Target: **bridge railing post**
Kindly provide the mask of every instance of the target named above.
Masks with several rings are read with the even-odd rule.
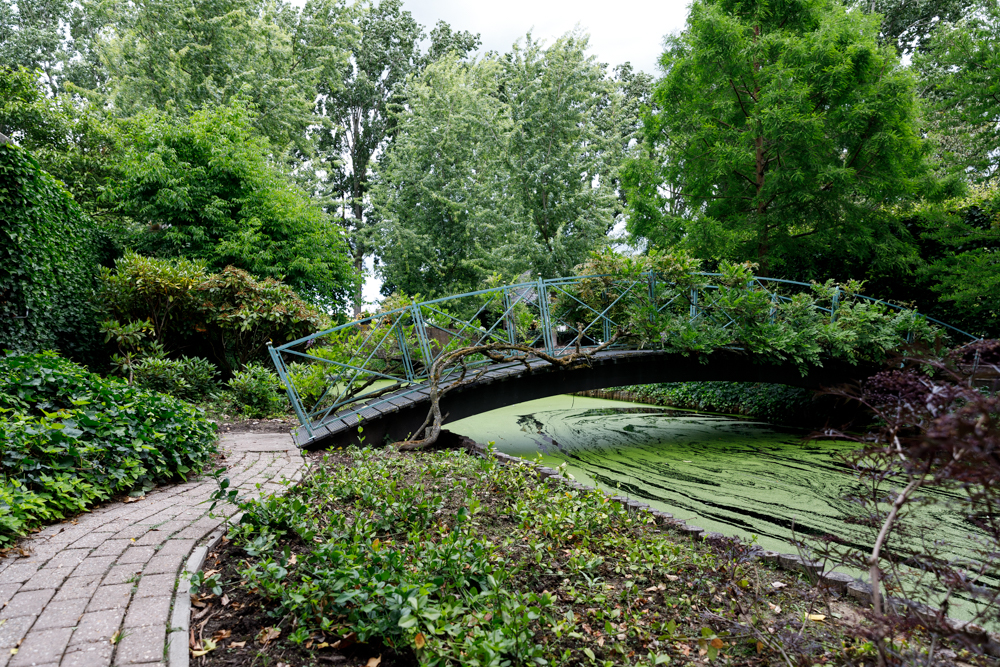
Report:
[[[419,305],[413,304],[410,309],[419,345],[425,364],[426,371],[429,375],[431,366],[434,362],[434,358],[427,335],[426,328]]]
[[[838,286],[834,291],[832,298],[831,313],[830,319],[831,323],[836,321],[836,316],[840,298],[840,289]]]
[[[311,419],[307,419],[303,410],[301,400],[289,378],[287,373],[287,369],[281,356],[272,346],[271,342],[267,342],[267,348],[275,367],[280,380],[286,389],[286,393],[300,423],[306,430],[311,439],[313,436],[313,431]]]
[[[536,283],[536,293],[538,301],[538,306],[540,313],[543,338],[546,353],[550,355],[554,354],[555,343],[549,309],[546,285],[540,276]]]
[[[650,323],[655,322],[655,315],[657,311],[656,306],[656,273],[652,270],[648,272],[648,294],[650,309],[650,313],[648,317]]]
[[[412,382],[415,376],[412,360],[410,356],[403,325],[404,317],[399,317],[394,324],[396,331],[396,337],[400,349],[405,371],[407,379]]]
[[[512,345],[517,344],[517,339],[516,320],[514,312],[514,307],[516,303],[512,297],[508,286],[503,286],[503,305],[504,311],[505,327],[508,338],[508,342]]]
[[[698,292],[697,287],[692,287],[690,291],[690,298],[689,321],[692,322],[698,317]]]

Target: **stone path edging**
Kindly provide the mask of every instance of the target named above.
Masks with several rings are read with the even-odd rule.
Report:
[[[237,511],[235,507],[219,505],[211,515],[205,502],[218,487],[214,479],[203,476],[184,483],[159,487],[136,503],[110,503],[70,521],[48,527],[20,542],[30,555],[0,559],[0,667],[56,667],[163,666],[186,667],[188,654],[187,637],[174,628],[188,628],[190,603],[185,572],[196,572],[209,548],[205,541],[222,535],[223,522]],[[245,494],[270,493],[284,488],[280,480],[298,478],[307,464],[289,434],[223,434],[220,445],[232,486]]]

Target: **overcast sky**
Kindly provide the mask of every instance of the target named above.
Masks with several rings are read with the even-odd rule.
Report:
[[[600,61],[613,66],[629,61],[635,68],[657,75],[656,63],[662,51],[663,36],[683,29],[690,0],[554,0],[405,0],[404,6],[429,31],[440,18],[457,30],[465,30],[480,34],[484,50],[506,52],[514,41],[531,30],[534,36],[549,41],[571,30],[578,25],[591,36],[591,51]]]

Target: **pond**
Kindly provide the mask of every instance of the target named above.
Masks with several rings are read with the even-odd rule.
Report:
[[[556,467],[565,463],[570,474],[582,483],[640,500],[701,528],[748,540],[754,535],[762,548],[794,554],[793,539],[805,536],[834,535],[869,551],[877,530],[849,521],[853,513],[849,496],[861,489],[855,477],[836,455],[852,448],[850,443],[805,439],[808,432],[735,417],[668,409],[636,403],[563,395],[515,405],[449,424],[446,428],[484,443],[493,441],[499,451],[529,459],[540,455],[545,465]],[[927,537],[950,544],[944,551],[951,556],[977,531],[961,514],[947,506],[947,496],[936,498],[946,502],[917,508],[911,516],[911,532],[890,546],[905,552]]]

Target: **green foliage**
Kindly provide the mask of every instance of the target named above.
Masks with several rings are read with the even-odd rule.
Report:
[[[235,371],[232,378],[226,384],[231,391],[237,408],[249,417],[258,418],[263,418],[284,412],[287,403],[282,395],[278,393],[283,387],[276,374],[265,366],[258,364],[248,364],[243,371]]]
[[[47,348],[57,348],[73,358],[89,359],[95,350],[97,333],[93,300],[97,259],[95,235],[87,219],[66,191],[24,150],[9,143],[0,146],[0,240],[0,349],[35,351]]]
[[[210,359],[226,373],[241,368],[253,359],[263,358],[268,341],[282,342],[303,336],[325,327],[329,321],[324,315],[300,299],[290,287],[274,279],[257,280],[244,271],[230,267],[217,274],[208,274],[201,264],[187,260],[159,260],[127,252],[112,269],[103,269],[101,273],[101,300],[107,313],[118,320],[132,323],[148,321],[152,323],[156,341],[171,355],[187,354]]]
[[[215,366],[208,360],[199,358],[183,357],[178,359],[145,358],[138,362],[134,369],[134,381],[137,386],[151,391],[163,393],[191,402],[200,402],[211,396],[217,389],[216,377],[218,372]]]
[[[668,626],[638,606],[617,604],[631,598],[637,584],[654,585],[683,560],[702,566],[713,562],[694,547],[677,546],[647,523],[647,519],[609,501],[602,492],[561,492],[537,484],[533,477],[460,452],[436,452],[405,458],[393,453],[351,449],[345,462],[328,462],[284,496],[240,503],[244,517],[230,534],[249,556],[240,576],[276,607],[275,615],[291,625],[287,640],[297,644],[354,633],[358,642],[381,642],[397,651],[413,651],[421,665],[587,664],[586,655],[615,660]],[[599,629],[614,626],[600,643],[580,626],[587,621]],[[293,560],[285,549],[291,542],[307,545]]]
[[[346,256],[346,246],[338,226],[271,162],[267,141],[252,131],[251,121],[254,116],[242,103],[202,110],[182,122],[151,112],[135,121],[127,134],[129,141],[120,182],[109,184],[108,198],[120,214],[133,218],[138,225],[131,243],[139,253],[165,258],[179,257],[202,262],[209,270],[219,271],[231,265],[261,278],[283,280],[312,302],[330,307],[342,304],[353,291],[356,278]]]
[[[512,53],[504,57],[504,94],[512,125],[510,134],[504,141],[504,155],[517,209],[530,223],[531,245],[524,249],[535,272],[547,277],[566,275],[596,247],[602,244],[613,223],[612,213],[615,203],[609,180],[619,165],[609,158],[619,138],[613,130],[604,135],[600,133],[601,108],[613,95],[613,84],[605,77],[605,66],[588,54],[589,38],[580,32],[572,32],[561,37],[546,49],[529,34],[523,46],[515,44]]]
[[[903,200],[914,192],[915,181],[924,171],[924,150],[918,130],[918,108],[913,76],[900,67],[895,48],[878,45],[878,17],[851,12],[832,0],[784,0],[777,4],[732,0],[700,0],[693,4],[685,32],[669,39],[661,63],[666,74],[655,86],[644,142],[623,177],[631,210],[630,231],[664,248],[682,242],[701,258],[759,262],[761,273],[789,278],[851,277],[851,267],[904,269],[910,252],[890,218],[875,213],[883,203]]]
[[[759,383],[715,382],[685,382],[621,387],[620,389],[653,399],[659,404],[672,407],[722,413],[745,415],[777,424],[805,423],[814,426],[821,421],[814,403],[813,392],[804,389],[782,385]]]
[[[996,45],[1000,40],[1000,7],[994,2],[976,2],[965,15],[950,16],[951,23],[942,23],[934,32],[926,51],[914,57],[914,67],[920,72],[928,87],[928,95],[942,125],[941,132],[945,137],[945,158],[956,168],[963,171],[971,170],[973,178],[984,181],[996,175],[1000,161],[1000,57]]]
[[[398,136],[381,161],[371,198],[378,220],[370,239],[379,257],[386,295],[393,290],[437,296],[476,289],[494,271],[510,280],[526,270],[548,277],[567,274],[590,250],[604,244],[617,204],[611,187],[637,117],[636,97],[641,97],[644,80],[620,69],[620,81],[607,79],[604,66],[587,53],[587,37],[571,32],[546,48],[530,36],[504,57],[489,56],[477,62],[463,62],[455,55],[428,66],[406,89],[407,106],[396,115]]]
[[[530,238],[513,222],[508,200],[499,194],[508,184],[495,140],[509,130],[510,124],[497,97],[499,64],[492,60],[465,64],[452,55],[430,65],[407,88],[407,110],[399,116],[398,136],[378,166],[378,179],[370,194],[379,219],[371,239],[380,259],[385,292],[422,293],[432,298],[476,289],[493,270],[512,278],[528,266],[522,250]]]
[[[752,265],[721,263],[718,274],[708,276],[688,273],[698,264],[684,253],[668,254],[652,253],[646,258],[631,258],[609,252],[593,255],[592,261],[581,267],[583,275],[600,272],[611,276],[586,279],[572,285],[553,305],[553,312],[564,322],[590,322],[605,310],[635,344],[685,354],[699,354],[726,347],[737,348],[765,362],[796,364],[804,374],[809,366],[822,366],[825,359],[833,358],[852,363],[883,363],[887,353],[910,341],[933,342],[940,333],[913,311],[892,309],[886,305],[858,298],[862,287],[858,282],[813,284],[809,292],[788,292],[773,284],[764,289],[755,283]]]
[[[306,128],[314,122],[312,111],[318,81],[347,59],[350,34],[345,25],[345,6],[338,0],[311,0],[303,8],[254,0],[198,0],[194,3],[169,0],[153,2],[105,2],[88,8],[105,27],[96,47],[108,70],[108,80],[100,89],[120,117],[134,116],[152,108],[179,115],[246,100],[258,113],[247,121],[281,150],[290,144],[306,147]]]
[[[974,186],[967,196],[945,200],[939,203],[927,202],[913,208],[901,210],[898,214],[914,232],[920,242],[922,263],[917,267],[916,281],[895,287],[903,298],[915,298],[927,303],[930,311],[937,318],[980,335],[986,335],[1000,331],[1000,219],[1000,185],[994,181],[981,186]]]
[[[155,484],[200,473],[215,450],[215,428],[202,411],[175,398],[134,388],[114,379],[104,379],[50,352],[32,355],[8,355],[0,359],[0,440],[5,444],[0,453],[0,544],[5,544],[42,524],[77,514],[93,504],[122,493],[142,494]]]
[[[355,266],[360,270],[365,256],[370,254],[374,239],[371,234],[367,196],[376,155],[390,145],[397,132],[397,120],[392,110],[404,104],[406,80],[435,59],[454,52],[460,57],[479,46],[479,37],[464,31],[454,31],[441,20],[431,32],[429,52],[422,55],[420,45],[426,36],[422,27],[404,7],[402,0],[356,2],[350,20],[356,38],[352,44],[352,58],[319,82],[316,112],[324,124],[316,138],[325,176],[322,188],[328,196],[338,202],[341,214],[340,222],[348,232]],[[360,297],[355,299],[355,313],[360,312]]]

